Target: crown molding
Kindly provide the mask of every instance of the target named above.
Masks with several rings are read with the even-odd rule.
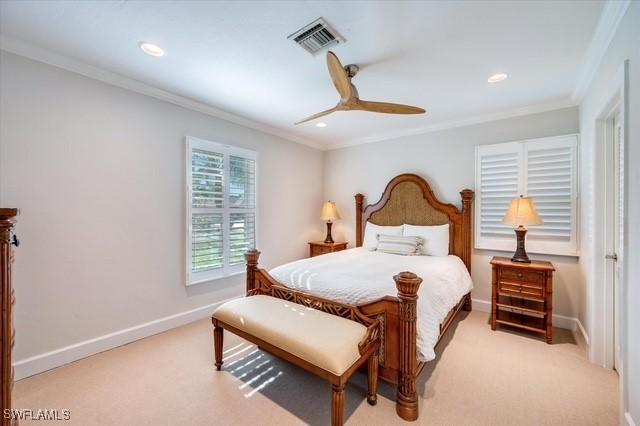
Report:
[[[572,97],[573,101],[580,101],[583,97],[592,81],[615,34],[632,0],[608,0],[603,9],[593,36],[584,58],[581,70]]]
[[[227,112],[201,102],[169,92],[133,79],[108,71],[87,64],[22,41],[17,39],[5,36],[0,36],[0,50],[18,55],[69,71],[115,86],[177,105],[187,109],[206,114],[210,116],[265,133],[293,142],[308,146],[320,150],[326,149],[323,144],[294,135],[290,133],[256,121]]]
[[[324,148],[327,150],[333,150],[353,146],[379,142],[403,137],[423,134],[450,129],[495,121],[549,111],[577,106],[579,103],[571,99],[566,99],[560,101],[529,106],[509,109],[493,113],[479,115],[457,120],[452,120],[412,129],[410,129],[362,138],[329,145]]]
[[[195,100],[169,92],[133,79],[67,57],[11,37],[0,36],[0,50],[12,53],[88,77],[105,83],[171,103],[182,107],[284,139],[288,141],[308,146],[321,151],[331,150],[394,139],[401,137],[416,135],[521,116],[570,107],[578,105],[579,101],[574,98],[555,102],[515,108],[492,113],[479,115],[457,120],[446,121],[416,128],[403,130],[348,140],[332,144],[328,144],[300,137],[283,130],[227,112]]]

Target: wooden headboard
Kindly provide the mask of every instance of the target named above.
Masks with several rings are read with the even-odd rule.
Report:
[[[355,194],[356,206],[356,247],[362,246],[365,225],[368,220],[376,225],[390,226],[406,224],[419,225],[437,225],[450,224],[450,245],[449,252],[461,258],[470,272],[471,266],[472,238],[472,204],[474,196],[474,190],[466,189],[460,192],[462,200],[462,211],[452,204],[440,202],[435,196],[428,183],[418,175],[412,174],[402,174],[392,179],[387,185],[380,199],[377,203],[363,207],[364,198],[362,194]]]

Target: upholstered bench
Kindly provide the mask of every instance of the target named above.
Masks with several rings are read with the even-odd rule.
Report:
[[[360,322],[324,312],[304,305],[265,295],[254,295],[226,302],[213,313],[215,364],[218,371],[222,368],[223,336],[223,328],[257,345],[263,350],[269,352],[330,382],[332,386],[332,425],[343,425],[344,387],[348,380],[364,363],[368,361],[368,389],[367,400],[369,404],[375,405],[377,398],[378,357],[379,339],[379,321],[367,319],[367,326]]]

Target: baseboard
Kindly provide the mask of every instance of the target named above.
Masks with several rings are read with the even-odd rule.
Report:
[[[575,318],[575,320],[579,330],[580,331],[587,346],[591,345],[590,344],[590,340],[588,334],[584,328],[582,324],[578,318]]]
[[[553,325],[557,327],[570,330],[574,332],[580,332],[583,336],[588,346],[589,341],[588,337],[581,323],[578,318],[565,316],[564,315],[554,314],[553,317]],[[491,302],[486,300],[478,299],[472,299],[473,304],[473,308],[482,312],[491,312]]]
[[[15,380],[19,380],[69,363],[116,347],[178,327],[209,316],[215,307],[231,299],[227,299],[215,303],[162,318],[101,336],[28,358],[13,362]]]
[[[626,426],[636,426],[636,424],[631,416],[630,412],[625,412],[624,417],[624,418],[626,422]]]
[[[81,342],[28,358],[16,361],[13,365],[15,369],[14,374],[15,380],[19,380],[69,363],[147,337],[172,329],[209,316],[214,308],[230,299],[226,299],[215,303],[169,316]],[[588,345],[589,340],[583,327],[578,319],[557,314],[553,316],[554,325],[558,327],[571,330],[575,332],[579,330],[583,335]],[[473,299],[473,308],[483,312],[491,312],[491,302],[479,299]],[[628,419],[632,421],[629,414]]]

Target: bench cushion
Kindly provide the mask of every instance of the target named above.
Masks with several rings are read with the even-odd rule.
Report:
[[[366,334],[366,327],[359,323],[298,304],[265,295],[256,295],[226,302],[214,312],[213,317],[225,323],[260,339],[325,370],[340,376],[360,358],[358,344]]]

